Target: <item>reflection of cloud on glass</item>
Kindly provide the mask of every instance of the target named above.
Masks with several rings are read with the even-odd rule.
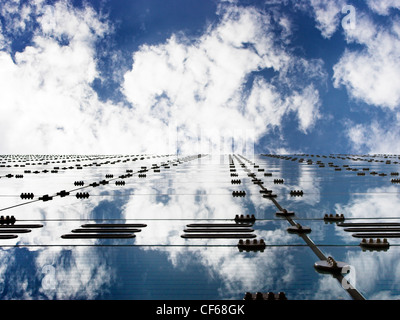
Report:
[[[120,208],[122,199],[116,198],[112,200],[106,196],[100,196],[96,197],[91,197],[82,201],[75,199],[62,199],[56,198],[49,203],[43,204],[42,203],[23,206],[19,210],[17,220],[37,220],[42,221],[44,227],[40,229],[40,233],[35,229],[31,232],[19,235],[17,239],[19,245],[28,244],[32,245],[36,244],[40,245],[44,244],[53,243],[55,239],[59,239],[60,235],[66,233],[70,233],[71,229],[71,224],[66,224],[65,221],[93,219],[115,219],[122,218]],[[94,243],[97,241],[88,239],[88,243]],[[46,220],[51,220],[51,228],[46,221]],[[75,226],[76,228],[81,224],[78,221]],[[29,250],[35,250],[34,246]]]
[[[323,274],[320,278],[316,287],[316,291],[314,293],[313,299],[320,300],[327,300],[331,299],[346,300],[350,298],[350,297],[344,290],[341,286],[339,282],[335,278],[328,274]]]
[[[294,258],[290,253],[290,248],[270,248],[262,253],[247,253],[239,252],[237,248],[209,247],[205,246],[198,248],[191,247],[171,248],[165,247],[152,249],[155,250],[165,252],[169,254],[169,258],[173,267],[179,269],[194,269],[194,262],[197,268],[200,266],[206,268],[208,275],[208,281],[214,281],[217,279],[222,283],[218,289],[220,299],[240,299],[244,292],[251,290],[269,291],[289,286],[290,282],[294,280],[295,269]]]
[[[280,205],[288,210],[293,210],[302,217],[313,217],[316,215],[313,211],[320,211],[320,208],[316,209],[312,207],[317,204],[322,205],[321,200],[321,187],[320,180],[315,171],[303,165],[290,167],[290,177],[284,179],[285,183],[283,184],[274,184],[273,180],[278,177],[281,179],[280,172],[285,172],[288,167],[280,167],[279,173],[274,173],[273,178],[261,178],[264,182],[264,187],[273,191],[274,194],[277,194],[277,200]],[[268,212],[267,218],[271,216],[270,214],[279,211],[270,199],[264,199],[259,192],[260,188],[257,186],[253,186],[250,193],[249,198],[258,216],[262,217]],[[304,190],[304,196],[298,197],[289,195],[291,190]],[[300,205],[307,205],[307,211],[299,211]],[[263,159],[261,159],[260,164],[263,165]],[[268,163],[267,167],[271,165]]]
[[[371,218],[394,217],[399,217],[400,200],[400,196],[398,193],[398,188],[395,186],[391,186],[387,187],[368,188],[365,194],[357,195],[352,195],[350,200],[346,205],[338,204],[335,207],[335,212],[339,214],[343,213],[345,217],[352,218]]]
[[[17,221],[30,220],[43,224],[43,228],[35,229],[28,233],[19,234],[16,243],[22,246],[29,243],[29,248],[13,248],[0,251],[0,255],[2,263],[0,267],[0,294],[3,299],[92,299],[101,297],[103,290],[109,286],[113,279],[113,273],[104,257],[107,253],[91,247],[57,248],[41,247],[45,245],[63,241],[59,235],[66,233],[71,233],[71,229],[80,226],[79,221],[86,219],[117,218],[122,217],[120,207],[124,201],[124,197],[111,197],[101,187],[93,191],[89,190],[91,194],[105,194],[100,196],[93,196],[82,201],[75,198],[75,192],[66,198],[55,197],[52,201],[32,203],[19,207],[17,213],[11,209],[10,214],[16,214]],[[67,171],[60,171],[57,176],[49,176],[42,174],[8,184],[8,194],[20,195],[21,191],[33,190],[36,196],[44,194],[52,195],[58,190],[54,187],[70,190],[73,182]],[[95,169],[92,178],[94,182],[101,175],[99,170]],[[87,240],[85,244],[94,244],[97,240]],[[21,199],[18,198],[17,203],[21,203]],[[73,220],[77,221],[75,226]]]
[[[157,201],[159,195],[142,196],[132,195],[129,200],[123,208],[123,214],[126,219],[134,218],[148,220],[148,227],[142,230],[135,240],[135,245],[141,245],[140,250],[167,253],[168,259],[174,268],[191,270],[195,260],[196,267],[201,266],[208,270],[210,279],[219,279],[221,283],[219,290],[219,298],[241,298],[236,296],[252,289],[263,291],[277,290],[290,286],[290,282],[297,281],[294,257],[291,253],[292,248],[268,248],[264,253],[256,252],[251,253],[241,252],[236,248],[237,240],[193,239],[187,240],[180,237],[187,223],[200,222],[214,223],[222,221],[208,219],[229,219],[231,224],[236,214],[250,214],[262,207],[266,208],[274,205],[268,200],[261,197],[258,186],[241,184],[241,187],[250,191],[248,196],[243,199],[238,199],[231,196],[232,188],[230,184],[215,183],[220,180],[215,178],[215,171],[211,170],[202,172],[201,179],[194,184],[189,182],[193,180],[181,176],[172,186],[176,193],[170,197],[168,202]],[[293,240],[293,235],[288,234],[285,229],[272,225],[273,230],[263,230],[269,221],[258,221],[256,233],[258,237],[265,239],[266,243],[286,243]],[[151,186],[140,185],[137,189],[137,194],[145,195],[151,193]],[[162,219],[164,216],[172,221],[152,221],[152,219]],[[208,245],[222,245],[230,247],[212,247]],[[188,248],[184,245],[201,245]],[[156,246],[144,246],[148,244],[159,244]],[[229,173],[226,180],[229,181]],[[163,189],[159,187],[161,194]]]
[[[163,202],[157,201],[158,195],[142,196],[131,196],[126,204],[123,208],[123,214],[126,219],[149,219],[149,224],[154,219],[166,219],[163,223],[153,223],[149,229],[143,230],[135,240],[135,244],[146,244],[153,243],[167,245],[185,244],[185,240],[180,237],[187,223],[190,223],[186,219],[233,219],[236,214],[242,211],[239,203],[235,203],[225,189],[213,186],[185,184],[185,190],[181,190],[177,189],[178,194],[171,196],[168,202]],[[140,193],[151,193],[151,187],[144,185],[136,190]],[[179,194],[180,190],[184,194]],[[167,219],[172,219],[171,221],[167,221]]]
[[[22,299],[26,300],[33,299],[92,299],[101,298],[114,279],[114,275],[108,264],[106,257],[107,251],[102,251],[95,247],[53,248],[46,247],[33,251],[23,248],[15,248],[0,251],[0,255],[2,262],[0,270],[0,297],[3,299]]]
[[[311,206],[316,204],[320,202],[320,181],[317,175],[315,170],[311,170],[303,164],[298,166],[298,176],[293,179],[290,184],[291,185],[283,186],[288,194],[286,198],[296,202],[304,202]],[[301,190],[306,194],[301,197],[291,197],[289,194],[291,190]]]
[[[90,212],[90,218],[95,219],[120,219],[122,218],[121,211],[122,202],[122,198],[114,197],[111,199],[101,199],[97,204]]]
[[[221,250],[216,252],[209,247],[208,250],[199,250],[198,254],[202,255],[203,261],[209,256],[217,257],[217,260],[213,260],[214,264],[208,264],[207,266],[218,272],[223,281],[224,286],[220,290],[221,298],[229,298],[236,293],[249,291],[249,288],[256,288],[260,291],[267,291],[276,288],[285,287],[293,279],[294,265],[289,262],[294,259],[286,249],[268,249],[265,253],[245,254],[238,252],[228,254]],[[284,262],[281,261],[283,256],[285,256]]]
[[[44,271],[43,266],[51,266],[52,271],[47,273],[42,280],[48,280],[45,278],[50,276],[50,283],[42,282],[42,286],[39,290],[44,297],[50,299],[74,299],[78,298],[91,299],[99,298],[104,293],[102,289],[106,289],[113,280],[113,272],[108,265],[107,258],[107,251],[99,250],[95,247],[83,247],[79,248],[75,247],[73,249],[47,250],[41,250],[36,260],[37,269]]]
[[[363,291],[369,300],[381,300],[379,299],[391,300],[400,299],[400,258],[396,248],[391,248],[386,252],[375,252],[349,251],[346,258],[348,263],[354,267],[356,271],[356,277],[358,288]],[[391,283],[390,290],[379,291],[383,284],[388,282]]]
[[[282,262],[276,256],[282,254],[282,250],[270,250],[268,254],[264,253],[247,254],[241,253],[235,248],[207,247],[208,244],[226,244],[235,245],[238,240],[212,240],[188,241],[180,237],[188,221],[174,221],[151,224],[151,230],[145,230],[136,238],[135,243],[140,244],[156,243],[165,245],[190,244],[196,243],[203,245],[199,248],[175,247],[171,248],[163,246],[140,247],[144,250],[154,250],[168,253],[168,258],[175,268],[183,268],[187,265],[192,267],[193,259],[188,259],[188,255],[194,258],[196,262],[206,267],[212,277],[217,277],[222,280],[222,286],[219,290],[222,298],[233,298],[239,292],[244,292],[260,284],[273,286],[278,281],[290,281],[292,273],[290,265],[283,264],[283,268],[286,269],[285,277],[281,278],[281,271],[278,278],[275,273],[279,265],[282,269]],[[157,196],[144,197],[132,196],[124,208],[124,214],[126,218],[137,217],[150,219],[166,217],[173,219],[194,219],[198,223],[200,218],[210,223],[210,219],[232,219],[246,209],[242,203],[231,196],[231,186],[227,184],[218,184],[214,182],[215,172],[210,170],[203,172],[202,181],[197,181],[196,185],[181,180],[182,184],[177,183],[173,185],[177,193],[166,202],[155,201]],[[283,235],[281,230],[273,231],[260,231],[260,236],[266,239]],[[151,187],[142,186],[138,188],[138,193],[146,193]]]
[[[8,273],[8,265],[13,264],[15,263],[15,259],[14,255],[10,254],[9,255],[9,250],[5,249],[1,249],[0,252],[0,262],[1,260],[0,269],[0,295],[2,298],[4,290],[6,289]]]
[[[400,279],[399,256],[397,251],[397,247],[391,247],[388,251],[384,252],[357,251],[349,250],[346,255],[345,261],[355,268],[356,274],[357,288],[363,292],[368,299],[384,300],[398,299],[400,296]],[[335,204],[335,213],[343,213],[346,218],[392,218],[398,216],[398,210],[400,203],[400,198],[397,192],[396,186],[370,188],[366,190],[365,194],[352,194],[350,199],[347,204]],[[337,235],[343,238],[346,243],[356,240],[350,232],[344,232],[341,228],[337,228]],[[379,291],[383,282],[392,282],[391,291]]]

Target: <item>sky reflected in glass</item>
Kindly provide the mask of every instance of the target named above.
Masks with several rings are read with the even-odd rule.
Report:
[[[398,185],[393,181],[399,168],[397,157],[381,155],[350,156],[346,155],[302,155],[240,157],[231,155],[195,155],[191,157],[140,155],[90,156],[79,158],[72,156],[49,156],[45,159],[20,156],[2,158],[0,170],[1,215],[16,217],[15,225],[37,225],[11,239],[0,239],[0,298],[6,299],[243,299],[245,292],[284,292],[289,300],[352,299],[341,283],[330,274],[318,273],[313,264],[320,259],[300,235],[288,232],[290,221],[276,214],[279,210],[271,199],[263,197],[260,185],[251,180],[255,177],[260,179],[263,187],[276,194],[275,200],[281,207],[294,212],[292,220],[312,229],[307,236],[324,255],[349,264],[351,272],[344,277],[367,299],[398,299],[400,292],[399,246],[400,238],[387,238],[391,246],[385,251],[362,250],[360,240],[338,222],[324,222],[324,214],[343,214],[347,223],[383,222],[400,223]],[[235,224],[235,215],[254,215],[256,219],[247,233],[265,241],[267,247],[261,252],[249,252],[238,250],[238,238],[183,238],[193,224]],[[62,237],[93,223],[140,224],[132,238],[114,239],[67,239]],[[21,199],[21,193],[34,193],[33,199]],[[232,196],[233,191],[245,191],[245,197]],[[88,192],[89,198],[78,199],[75,194]],[[290,195],[292,190],[303,190],[303,196]],[[46,194],[52,198],[47,201],[38,200]],[[70,194],[60,197],[62,189]],[[76,185],[76,181],[83,181],[83,186]],[[276,179],[283,179],[283,183],[276,183]]]

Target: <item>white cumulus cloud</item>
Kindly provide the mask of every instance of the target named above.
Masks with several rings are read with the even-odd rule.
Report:
[[[392,122],[387,122],[384,126],[375,120],[370,123],[362,124],[348,124],[347,134],[355,152],[365,153],[363,152],[372,153],[381,153],[400,154],[400,145],[399,140],[400,134],[400,130],[397,125],[400,117],[398,114]]]
[[[8,50],[0,51],[0,119],[1,149],[6,153],[175,153],[177,139],[181,153],[197,151],[193,147],[199,136],[207,142],[223,136],[229,140],[233,131],[252,132],[249,139],[257,139],[268,133],[271,128],[280,126],[289,112],[296,113],[299,125],[297,129],[305,133],[312,129],[319,116],[320,98],[313,82],[325,76],[321,61],[310,61],[297,57],[284,47],[290,32],[290,20],[286,17],[271,16],[253,7],[242,7],[226,3],[218,6],[219,22],[209,26],[204,34],[195,39],[189,39],[182,34],[173,34],[165,42],[154,45],[143,45],[134,53],[132,68],[124,76],[120,88],[126,100],[119,103],[100,100],[92,86],[93,81],[101,77],[97,59],[96,43],[114,31],[112,23],[99,15],[89,6],[75,8],[66,1],[59,1],[52,5],[35,2],[22,6],[17,1],[2,9],[7,21],[14,17],[16,23],[7,25],[8,31],[1,30],[0,45],[7,47],[11,30],[20,32],[35,25],[35,29],[28,29],[34,34],[28,46],[13,55]],[[267,80],[255,74],[267,69],[274,70],[274,81]],[[283,32],[282,40],[277,31]],[[266,87],[266,93],[259,92]]]
[[[294,6],[302,10],[303,11],[311,13],[315,21],[317,30],[320,30],[322,37],[329,39],[336,32],[341,23],[341,20],[344,16],[342,12],[343,7],[348,3],[344,0],[335,1],[317,0],[302,0],[300,1],[293,1]]]
[[[400,9],[400,2],[397,0],[367,0],[367,3],[370,8],[375,12],[381,15],[387,15],[390,13],[390,9],[393,8]]]
[[[240,8],[231,6],[223,10],[222,22],[195,41],[176,36],[172,37],[162,44],[150,46],[146,45],[134,53],[132,69],[125,74],[123,88],[125,95],[139,113],[151,113],[168,123],[175,120],[178,126],[184,126],[186,131],[194,133],[199,127],[206,138],[211,139],[216,127],[223,132],[235,129],[252,130],[257,138],[268,132],[269,128],[281,125],[287,111],[295,111],[299,119],[299,130],[305,132],[310,129],[318,118],[319,93],[308,83],[290,94],[285,94],[274,85],[259,77],[255,77],[250,90],[245,86],[251,74],[269,67],[279,73],[280,81],[291,88],[294,81],[288,73],[300,65],[305,71],[305,78],[315,77],[320,65],[318,61],[310,62],[298,59],[277,44],[270,17],[252,8]],[[283,31],[289,31],[288,23]]]
[[[345,33],[346,41],[350,44],[356,44],[360,47],[356,49],[346,49],[342,56],[333,68],[333,83],[336,88],[344,87],[354,101],[368,104],[381,109],[389,120],[384,123],[379,119],[372,119],[368,122],[363,123],[349,122],[347,134],[354,150],[358,152],[381,153],[395,153],[400,151],[398,142],[400,134],[396,124],[398,120],[398,109],[400,105],[400,85],[397,79],[400,72],[400,21],[396,16],[388,18],[385,27],[376,23],[372,17],[360,12],[357,16],[357,26],[353,29],[347,29]]]
[[[381,107],[386,107],[392,109],[398,108],[400,101],[400,83],[396,80],[400,71],[400,21],[394,17],[389,28],[385,28],[377,25],[368,17],[364,15],[360,15],[357,20],[357,28],[346,30],[347,41],[351,43],[357,43],[362,45],[362,49],[354,50],[347,49],[334,68],[334,83],[335,87],[344,86],[347,90],[351,97],[369,104]]]

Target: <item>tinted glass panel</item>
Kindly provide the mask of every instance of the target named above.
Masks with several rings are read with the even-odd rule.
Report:
[[[196,155],[185,157],[173,155],[115,155],[111,156],[3,156],[0,160],[0,195],[1,199],[0,252],[2,264],[0,270],[0,298],[8,299],[243,299],[246,292],[284,292],[288,299],[398,299],[400,292],[398,275],[400,234],[398,157],[381,155],[356,156],[350,155],[258,155],[253,158],[236,155]],[[329,257],[340,267],[339,272],[334,268],[323,271],[315,267],[315,263],[326,262]]]

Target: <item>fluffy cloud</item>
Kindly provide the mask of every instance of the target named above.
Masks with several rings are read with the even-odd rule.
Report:
[[[398,188],[395,186],[390,186],[386,187],[382,187],[370,188],[365,191],[365,195],[353,195],[349,202],[345,204],[336,204],[335,213],[342,214],[347,218],[363,218],[370,217],[372,212],[374,217],[379,218],[389,218],[394,216],[394,212],[397,212],[400,202],[400,198],[398,195]]]
[[[31,19],[32,10],[36,6],[30,6],[26,4],[22,4],[19,0],[12,0],[10,1],[1,1],[1,7],[0,11],[3,18],[4,19],[5,31],[16,34],[23,32],[27,27]]]
[[[322,35],[326,38],[330,38],[336,31],[340,24],[342,9],[346,4],[344,0],[336,1],[311,0],[310,2],[314,12],[316,23],[316,27],[320,30]]]
[[[163,43],[156,45],[144,45],[134,52],[132,68],[124,75],[121,90],[126,100],[120,103],[100,100],[92,86],[93,82],[101,77],[96,58],[96,42],[113,32],[111,24],[89,7],[75,8],[66,1],[60,1],[51,6],[35,3],[22,5],[16,0],[3,8],[7,29],[0,38],[0,43],[4,48],[10,40],[9,33],[29,30],[33,35],[30,45],[12,55],[9,50],[0,52],[0,87],[1,93],[0,110],[2,114],[0,121],[1,147],[4,152],[43,153],[123,153],[129,152],[170,153],[175,151],[178,143],[182,153],[197,152],[199,139],[215,148],[217,140],[231,141],[234,132],[252,132],[243,143],[250,143],[268,133],[271,128],[279,127],[287,114],[294,112],[298,118],[298,130],[305,133],[312,129],[319,116],[319,94],[313,82],[324,77],[320,61],[307,61],[295,56],[282,46],[290,34],[290,20],[286,17],[271,16],[252,7],[240,7],[227,3],[219,5],[220,22],[210,26],[203,35],[195,39],[189,39],[181,34],[174,34]],[[266,69],[274,70],[274,84],[255,74]],[[284,32],[283,40],[279,39],[278,32]]]
[[[2,28],[0,24],[0,50],[4,50],[6,48],[7,44],[7,42],[5,38],[2,33]]]
[[[1,145],[2,149],[7,152],[72,152],[66,145],[73,146],[82,137],[81,150],[76,150],[82,152],[94,142],[91,126],[96,115],[93,103],[94,93],[89,84],[97,76],[96,63],[94,59],[94,40],[105,32],[107,26],[96,19],[94,11],[89,8],[82,10],[76,10],[64,2],[57,2],[54,7],[43,6],[37,20],[40,26],[32,39],[33,45],[26,47],[24,51],[15,53],[14,60],[7,52],[0,52],[0,63],[2,72],[0,76],[1,100],[0,109],[2,114],[0,130],[3,137]],[[61,43],[61,37],[65,43]]]
[[[36,12],[35,20],[39,27],[35,30],[31,45],[27,46],[23,51],[15,53],[14,57],[6,52],[0,52],[0,82],[1,98],[0,109],[2,116],[0,120],[0,132],[3,138],[0,144],[3,152],[16,153],[98,153],[145,152],[152,140],[161,141],[156,147],[160,153],[165,153],[164,142],[165,132],[154,129],[151,136],[142,134],[152,127],[157,128],[158,120],[153,118],[144,123],[130,111],[129,106],[100,101],[90,83],[100,76],[97,67],[95,46],[97,41],[111,30],[107,22],[102,21],[96,12],[89,7],[77,9],[62,0],[51,6],[32,7],[32,12]]]
[[[334,67],[334,83],[335,87],[345,86],[350,95],[354,98],[372,105],[394,109],[398,107],[400,103],[400,85],[397,81],[393,81],[400,72],[399,54],[400,50],[400,21],[397,19],[392,19],[390,27],[383,28],[375,24],[369,17],[359,14],[357,21],[357,28],[346,30],[347,41],[350,43],[357,43],[362,45],[362,49],[356,50],[346,50],[342,57]]]
[[[400,22],[398,18],[389,18],[389,27],[375,23],[370,13],[367,14],[358,8],[354,8],[354,28],[343,28],[345,39],[349,44],[359,44],[363,48],[355,50],[346,49],[339,61],[334,67],[334,87],[344,86],[352,98],[373,105],[395,109],[400,103],[400,85],[394,80],[400,69],[399,59],[400,45]],[[325,38],[330,38],[336,31],[341,22],[347,22],[343,20],[349,13],[346,9],[347,2],[343,1],[332,2],[319,0],[304,0],[294,5],[305,11],[312,11],[316,22],[316,26]],[[381,1],[370,0],[366,2],[372,12],[388,16],[391,8],[400,8],[399,3],[391,0]]]
[[[316,27],[321,31],[321,35],[325,38],[330,38],[337,30],[340,25],[340,22],[343,17],[342,12],[343,7],[347,4],[344,0],[335,1],[313,0],[303,0],[301,1],[293,1],[294,6],[302,10],[307,12],[311,12],[314,18],[316,23]]]
[[[349,123],[347,133],[349,140],[352,144],[354,151],[362,153],[366,151],[369,153],[383,153],[400,154],[400,146],[398,142],[399,141],[400,131],[397,125],[400,117],[397,113],[397,115],[392,123],[388,123],[384,126],[377,121],[374,121],[369,124],[355,124]]]
[[[345,30],[346,41],[351,44],[355,43],[361,46],[357,49],[347,49],[334,67],[333,83],[336,88],[345,87],[350,97],[357,102],[362,102],[382,109],[388,119],[398,119],[398,109],[400,105],[400,84],[394,80],[400,72],[400,21],[396,18],[390,18],[386,27],[379,25],[368,15],[359,12],[357,16],[357,28]],[[347,134],[355,152],[390,153],[399,152],[397,140],[400,133],[396,128],[396,121],[386,122],[384,126],[378,118],[368,123],[359,123],[349,122]]]
[[[389,281],[390,282],[397,281],[400,276],[399,270],[398,255],[394,252],[389,251],[382,256],[382,252],[364,252],[357,250],[353,251],[349,250],[343,260],[353,267],[355,272],[353,278],[355,286],[370,300],[398,299],[398,294],[394,291],[382,291],[381,287],[383,282]],[[353,194],[347,203],[335,205],[335,212],[344,214],[346,218],[358,218],[363,219],[373,217],[378,219],[387,218],[392,218],[398,210],[400,199],[398,195],[398,188],[392,184],[392,186],[369,188],[365,190],[365,194]],[[349,232],[345,232],[339,228],[338,235],[348,241],[354,241],[355,239]],[[385,272],[376,272],[376,270],[385,270]],[[389,238],[389,242],[393,241]],[[390,219],[385,221],[391,221]]]
[[[291,111],[296,112],[299,123],[298,129],[305,133],[312,127],[319,117],[318,107],[320,103],[318,91],[311,84],[300,92],[296,92],[286,97],[282,96],[275,87],[261,78],[257,78],[247,102],[246,117],[258,128],[266,127],[267,128],[279,128],[285,115]]]
[[[319,68],[319,63],[304,61],[293,56],[277,45],[274,33],[274,26],[269,16],[262,13],[253,8],[240,8],[232,6],[224,9],[221,23],[194,41],[173,35],[166,43],[153,46],[143,46],[133,56],[132,70],[126,73],[123,90],[127,98],[140,114],[150,114],[161,119],[166,123],[176,122],[179,127],[183,126],[187,132],[194,134],[200,127],[204,138],[211,140],[216,128],[223,132],[240,129],[244,131],[252,129],[257,139],[267,133],[269,128],[281,125],[284,115],[289,111],[297,112],[299,120],[299,129],[304,132],[311,128],[318,117],[319,95],[308,78],[315,76],[314,72]],[[289,87],[293,85],[292,72],[299,64],[304,69],[309,69],[303,74],[307,84],[289,94],[285,94],[273,84],[260,77],[255,76],[250,88],[246,88],[246,84],[254,73],[269,67],[277,72],[279,81]],[[281,18],[279,25],[287,32],[289,27]]]
[[[400,5],[399,1],[395,0],[368,0],[367,3],[370,8],[375,12],[376,12],[381,15],[388,15],[390,11],[391,8],[395,8],[400,9]]]

